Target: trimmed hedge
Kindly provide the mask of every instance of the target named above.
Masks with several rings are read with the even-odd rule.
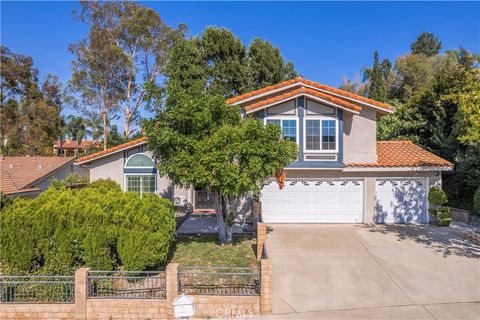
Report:
[[[2,212],[0,240],[0,260],[10,268],[26,272],[36,271],[42,269],[54,271],[86,266],[99,270],[109,270],[122,266],[126,270],[142,270],[154,267],[165,262],[174,237],[175,229],[174,209],[170,201],[149,193],[141,198],[135,193],[125,193],[112,186],[99,185],[78,190],[70,190],[63,187],[49,189],[33,200],[17,199]]]
[[[473,206],[473,211],[478,215],[480,215],[480,187],[478,187],[474,195]]]

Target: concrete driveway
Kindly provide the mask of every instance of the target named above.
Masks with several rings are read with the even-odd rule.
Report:
[[[432,226],[381,226],[369,227],[361,225],[271,225],[267,241],[267,252],[273,263],[273,312],[283,318],[295,318],[295,313],[302,318],[306,318],[305,314],[298,314],[308,312],[308,318],[323,318],[322,312],[351,312],[347,314],[326,314],[326,318],[334,317],[349,318],[355,310],[366,310],[371,313],[373,318],[387,318],[388,311],[400,318],[436,318],[435,313],[439,315],[450,315],[454,318],[480,318],[480,247],[472,244],[459,236],[451,228],[439,228]],[[360,317],[365,317],[365,312],[360,312]],[[367,310],[377,310],[373,313]]]

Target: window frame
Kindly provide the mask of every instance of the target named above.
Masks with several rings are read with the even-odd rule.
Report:
[[[303,153],[338,153],[339,151],[339,122],[338,118],[333,116],[315,116],[309,115],[308,117],[304,117],[303,134]],[[315,120],[320,121],[320,150],[309,150],[305,147],[307,147],[307,137],[306,132],[307,134],[306,122],[309,120]],[[336,128],[335,133],[336,131],[335,140],[335,149],[324,150],[322,147],[322,133],[323,127],[322,120],[334,120]]]
[[[149,155],[148,154],[143,152],[138,152],[140,153],[135,153],[129,156],[126,160],[124,165],[124,169],[148,169],[155,168],[156,166],[154,159]],[[153,164],[151,167],[133,166],[127,166],[128,162],[134,157],[139,155],[143,155],[147,157],[151,160]]]
[[[295,142],[298,146],[299,144],[299,138],[300,140],[299,133],[299,121],[298,117],[291,115],[287,116],[287,115],[283,116],[269,116],[264,118],[263,121],[263,122],[265,126],[267,125],[267,121],[272,120],[278,120],[281,122],[282,138],[283,140],[283,120],[291,120],[295,121],[296,125],[296,138]]]
[[[153,190],[152,194],[157,194],[157,174],[153,173],[124,173],[124,191],[127,192],[133,192],[137,193],[134,191],[129,191],[128,188],[128,176],[139,176],[143,177],[148,176],[153,176],[154,178],[154,192]],[[144,193],[143,190],[143,184],[140,187],[140,192],[139,196],[142,197]],[[142,182],[143,183],[143,179]]]

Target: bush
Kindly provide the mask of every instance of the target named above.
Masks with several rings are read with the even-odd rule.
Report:
[[[65,274],[66,270],[72,270],[80,266],[86,266],[96,269],[110,270],[121,265],[128,270],[142,270],[156,266],[165,262],[175,233],[175,222],[173,206],[169,201],[152,194],[140,198],[134,193],[124,193],[109,182],[102,186],[73,190],[64,187],[50,188],[34,200],[17,199],[2,212],[0,240],[0,259],[9,269],[25,272],[48,270],[48,272]]]
[[[478,215],[480,215],[480,187],[478,187],[474,195],[473,206],[473,211]]]
[[[12,199],[8,197],[7,196],[4,192],[0,191],[0,210],[1,210],[12,203]]]
[[[438,206],[446,203],[448,200],[446,193],[441,189],[437,187],[432,187],[429,192],[428,197],[429,202],[434,205]]]
[[[88,186],[91,188],[103,188],[108,189],[121,190],[121,189],[120,185],[116,182],[110,179],[99,179],[94,181]]]

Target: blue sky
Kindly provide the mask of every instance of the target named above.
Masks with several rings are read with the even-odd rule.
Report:
[[[145,5],[158,11],[165,22],[172,27],[184,22],[188,27],[190,35],[198,34],[207,26],[222,26],[232,30],[246,45],[255,37],[267,39],[280,49],[285,58],[294,62],[298,72],[306,78],[334,86],[339,86],[343,75],[351,78],[364,67],[372,64],[372,52],[377,48],[381,58],[386,57],[392,59],[409,52],[411,43],[421,31],[433,32],[442,40],[444,50],[463,46],[473,52],[480,53],[480,2],[289,2],[141,2]],[[72,11],[80,9],[78,2],[7,2],[1,1],[1,43],[15,52],[31,56],[42,77],[48,73],[57,74],[64,85],[69,79],[72,56],[68,50],[69,44],[77,42],[88,34],[87,27],[73,18]]]

